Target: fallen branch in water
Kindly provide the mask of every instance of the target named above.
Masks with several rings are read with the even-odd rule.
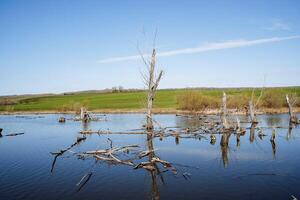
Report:
[[[78,137],[75,143],[72,144],[72,145],[65,149],[61,150],[57,152],[49,152],[53,155],[55,155],[54,159],[51,166],[51,172],[53,172],[57,158],[60,156],[61,156],[67,151],[68,151],[75,146],[78,145],[78,144],[86,139],[86,137]]]
[[[126,132],[114,132],[107,130],[99,130],[97,131],[87,130],[85,131],[81,131],[78,133],[83,134],[145,134],[148,132],[134,132],[130,131]]]
[[[81,179],[76,185],[76,186],[80,186],[79,187],[77,191],[80,191],[83,187],[90,179],[92,175],[92,172],[89,173],[84,175]]]
[[[89,151],[78,154],[80,156],[92,156],[98,160],[108,161],[111,162],[128,165],[132,166],[134,165],[132,161],[133,160],[121,160],[115,155],[113,155],[119,152],[128,153],[129,153],[129,151],[138,147],[140,147],[137,145],[127,145],[127,146],[111,148],[110,149],[100,150]]]
[[[16,136],[26,134],[24,133],[10,133],[12,134],[3,135],[6,136]]]
[[[76,142],[74,143],[70,146],[65,149],[63,149],[57,152],[51,152],[52,155],[61,155],[72,148],[73,147],[77,145],[81,142],[85,140],[87,138],[85,137],[78,137]]]
[[[137,169],[142,168],[147,170],[152,171],[156,170],[156,163],[158,163],[162,164],[164,168],[168,168],[172,170],[171,171],[175,174],[177,174],[177,169],[172,166],[171,163],[168,162],[164,160],[162,160],[158,157],[154,157],[148,162],[142,162],[135,166],[134,169]]]
[[[2,135],[2,133],[3,129],[1,127],[0,129],[0,138],[6,136],[13,136],[22,135],[25,133],[12,133],[4,135]]]

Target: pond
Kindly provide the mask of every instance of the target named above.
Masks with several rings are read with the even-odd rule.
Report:
[[[300,131],[299,127],[288,128],[289,115],[259,115],[257,119],[261,122],[251,131],[247,117],[241,117],[242,126],[247,129],[238,142],[236,134],[230,134],[228,146],[220,145],[222,134],[216,134],[216,142],[211,142],[210,135],[192,138],[160,137],[149,138],[146,134],[87,134],[85,140],[66,151],[54,161],[55,156],[49,152],[56,152],[66,148],[76,142],[76,138],[83,136],[79,132],[83,130],[102,130],[116,132],[128,131],[141,128],[144,121],[144,114],[121,114],[97,115],[104,120],[91,122],[87,124],[72,120],[73,115],[63,115],[67,119],[66,123],[58,123],[58,119],[61,115],[0,115],[0,128],[3,128],[3,135],[14,133],[24,132],[25,134],[12,137],[0,137],[0,199],[7,200],[28,199],[32,200],[63,199],[189,199],[289,199],[293,196],[300,198]],[[132,159],[134,166],[96,159],[92,156],[81,157],[79,153],[94,150],[115,148],[133,144],[139,146],[127,152],[120,152],[117,159]],[[199,117],[192,117],[169,115],[155,115],[155,120],[166,127],[194,128],[198,126]],[[135,165],[146,161],[151,155],[168,162],[172,167],[159,163],[155,166],[160,170],[134,169]],[[152,150],[150,154],[140,159],[136,157],[136,153],[144,150]],[[274,143],[270,142],[272,131],[271,127],[275,127],[276,137]],[[262,131],[264,136],[258,136]]]

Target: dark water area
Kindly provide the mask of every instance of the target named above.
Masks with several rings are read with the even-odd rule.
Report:
[[[147,135],[89,134],[86,140],[70,149],[57,159],[52,172],[51,171],[54,156],[49,153],[66,148],[76,141],[80,131],[89,129],[94,130],[126,131],[141,128],[144,121],[144,116],[140,114],[113,114],[99,117],[107,120],[83,124],[78,121],[69,120],[62,124],[57,121],[60,115],[52,115],[0,116],[0,128],[4,128],[2,134],[25,132],[25,134],[12,137],[0,137],[0,200],[28,199],[32,200],[73,199],[197,199],[291,199],[291,194],[300,199],[300,127],[288,128],[289,115],[258,115],[259,125],[251,131],[249,123],[242,123],[249,120],[245,117],[241,117],[242,126],[246,128],[246,132],[237,143],[236,134],[230,134],[229,143],[226,147],[219,145],[222,135],[216,134],[216,142],[211,145],[210,134],[200,138],[182,138],[166,137],[161,139],[157,137],[147,141]],[[139,150],[146,150],[151,146],[154,150],[156,156],[171,163],[178,173],[166,169],[160,164],[161,173],[156,173],[143,169],[135,169],[131,166],[100,161],[96,161],[92,156],[81,160],[75,153],[99,149],[109,149],[111,144],[116,147],[135,144],[139,145]],[[155,115],[155,119],[164,126],[187,128],[197,128],[199,119],[172,115]],[[85,174],[93,173],[87,183],[81,188],[76,185]],[[275,143],[270,142],[272,131],[271,127],[275,127],[276,134]],[[120,160],[133,155],[122,154]],[[261,130],[266,136],[261,137],[257,136]],[[72,115],[65,115],[66,119],[72,119]],[[138,164],[141,160],[134,160],[134,165]]]

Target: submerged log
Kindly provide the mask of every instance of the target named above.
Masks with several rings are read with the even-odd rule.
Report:
[[[16,136],[26,134],[22,132],[23,133],[13,133],[7,134],[4,136]]]
[[[90,179],[92,175],[92,172],[89,173],[84,175],[81,179],[81,180],[75,185],[79,187],[77,191],[80,191],[83,187]]]
[[[87,151],[79,154],[79,156],[92,156],[98,160],[101,160],[115,163],[119,164],[123,164],[132,166],[134,165],[132,161],[130,160],[121,160],[114,155],[115,153],[120,152],[124,152],[128,153],[129,151],[138,147],[140,146],[138,145],[127,145],[127,146],[111,148],[109,149],[101,150]]]

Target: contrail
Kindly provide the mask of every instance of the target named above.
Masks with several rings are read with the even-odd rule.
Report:
[[[157,54],[158,57],[164,57],[180,55],[189,54],[193,54],[210,51],[225,49],[237,48],[241,47],[258,45],[261,44],[278,42],[288,40],[299,39],[300,35],[294,35],[296,36],[281,37],[277,37],[265,38],[253,40],[234,40],[222,42],[218,42],[210,43],[197,47],[190,48],[186,48],[169,51],[162,52]],[[97,63],[111,63],[125,61],[136,60],[141,59],[141,55],[134,55],[130,56],[114,57],[102,59],[97,61]],[[151,56],[149,55],[143,55],[146,56]]]

